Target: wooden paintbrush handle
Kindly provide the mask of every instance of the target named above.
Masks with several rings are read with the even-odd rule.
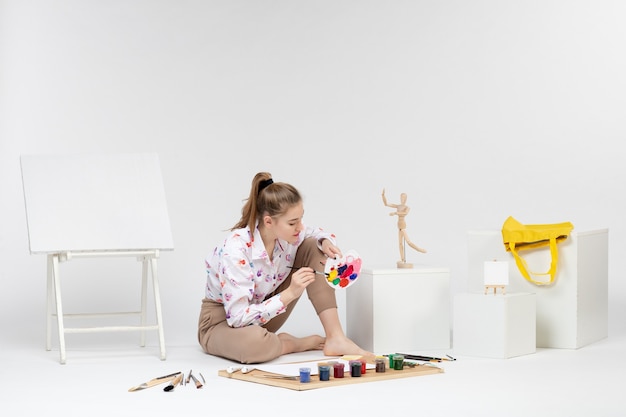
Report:
[[[145,389],[171,381],[178,377],[182,373],[177,373],[179,374],[175,374],[167,376],[168,377],[155,378],[151,380],[129,389],[129,392]]]

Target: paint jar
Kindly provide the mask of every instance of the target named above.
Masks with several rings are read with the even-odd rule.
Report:
[[[389,367],[390,369],[394,369],[394,362],[393,358],[395,354],[390,354],[386,357],[388,357]]]
[[[365,374],[366,372],[366,367],[367,363],[366,360],[361,360],[361,374]]]
[[[300,375],[300,382],[303,383],[309,383],[310,381],[310,376],[311,372],[310,368],[306,367],[303,367],[299,369]]]
[[[385,359],[379,358],[375,360],[375,371],[378,373],[386,372],[386,368]]]
[[[317,364],[317,368],[318,374],[318,376],[320,372],[320,368],[323,366],[328,366],[328,363],[326,362],[318,362]]]
[[[403,370],[404,364],[404,357],[405,356],[396,354],[395,356],[394,354],[394,365],[393,369],[396,370]]]
[[[322,381],[329,381],[330,377],[330,366],[326,365],[320,365],[319,368],[319,380]]]
[[[334,378],[344,378],[344,368],[345,368],[343,363],[334,363],[333,365],[333,369],[334,375],[333,373]]]
[[[361,373],[362,366],[361,361],[355,360],[351,360],[350,363],[351,377],[361,377],[362,371]]]

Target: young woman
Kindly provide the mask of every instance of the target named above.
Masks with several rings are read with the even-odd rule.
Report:
[[[245,363],[260,363],[272,360],[284,354],[321,349],[326,356],[359,355],[373,357],[372,353],[363,350],[345,335],[339,320],[334,290],[325,281],[325,276],[318,271],[323,271],[327,257],[342,256],[333,235],[318,228],[306,227],[303,223],[304,208],[301,194],[291,185],[273,181],[270,173],[260,171],[253,179],[249,197],[242,209],[242,216],[221,245],[206,258],[207,282],[199,319],[198,341],[206,353]],[[276,333],[285,322],[305,289],[323,326],[325,337],[318,335],[296,337],[287,333]]]

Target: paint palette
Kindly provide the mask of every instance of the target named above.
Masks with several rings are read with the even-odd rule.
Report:
[[[353,250],[348,250],[342,258],[328,258],[326,262],[324,271],[326,276],[327,282],[332,288],[347,288],[355,283],[360,274],[362,262],[360,257],[357,252]]]

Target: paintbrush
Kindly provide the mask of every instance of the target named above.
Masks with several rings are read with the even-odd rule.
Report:
[[[319,274],[325,276],[327,276],[327,274],[323,272],[315,270],[313,270],[314,273]],[[288,266],[289,269],[293,269],[294,271],[299,269],[303,267]]]
[[[195,384],[197,389],[199,389],[203,387],[203,384],[194,376],[190,372],[190,375]]]
[[[131,387],[128,391],[130,392],[144,389],[173,380],[181,373],[177,372],[175,373],[155,378],[149,381],[143,383],[134,387]]]
[[[179,375],[175,377],[175,378],[169,385],[164,388],[164,391],[167,392],[171,391],[181,382],[183,378],[183,374],[181,372]]]

